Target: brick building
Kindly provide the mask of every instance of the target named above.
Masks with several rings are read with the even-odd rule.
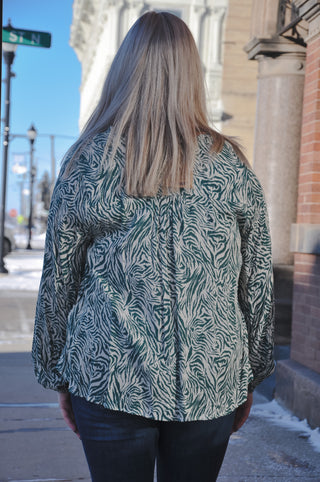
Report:
[[[264,186],[269,206],[274,253],[276,304],[281,314],[281,309],[292,300],[292,325],[290,358],[279,362],[277,368],[276,397],[301,418],[306,418],[312,427],[320,426],[320,210],[320,0],[253,0],[251,39],[246,48],[249,58],[259,61],[257,108],[255,139],[254,167]]]
[[[291,352],[290,359],[279,363],[278,372],[277,396],[281,399],[301,418],[307,418],[311,426],[320,426],[320,273],[320,0],[298,0],[294,2],[298,9],[298,17],[308,22],[308,28],[306,38],[306,68],[304,90],[301,141],[297,213],[297,223],[292,226],[291,250],[295,253],[294,260],[294,283]]]

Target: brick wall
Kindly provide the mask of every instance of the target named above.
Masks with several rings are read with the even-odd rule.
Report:
[[[304,98],[299,183],[297,224],[320,224],[320,35],[308,42]],[[315,371],[320,373],[320,256],[314,254],[296,253],[295,257],[294,274],[294,287],[292,333],[291,358]]]
[[[295,258],[294,291],[291,353],[291,358],[297,361],[315,371],[320,373],[320,257],[315,255],[303,254],[296,254]]]

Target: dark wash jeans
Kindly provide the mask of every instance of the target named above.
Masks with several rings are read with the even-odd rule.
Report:
[[[72,395],[72,405],[93,482],[153,482],[155,460],[157,460],[157,482],[212,482],[216,480],[223,460],[228,443],[234,418],[234,413],[217,419],[206,421],[182,422],[173,422],[157,421],[138,416],[116,411],[109,410],[97,404],[89,402],[82,398]]]

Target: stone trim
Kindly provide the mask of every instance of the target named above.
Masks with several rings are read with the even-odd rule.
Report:
[[[320,0],[306,0],[303,2],[294,2],[297,3],[295,4],[300,3],[299,8],[299,13],[304,19],[308,21],[312,21],[314,17],[320,14]]]
[[[318,407],[320,406],[320,374],[319,374],[295,361],[290,359],[277,362],[276,379],[276,389],[275,398],[301,419],[306,419],[312,428],[320,427],[320,411]]]
[[[317,17],[310,22],[309,27],[308,38],[307,36],[306,41],[310,43],[315,37],[319,37],[320,35],[320,15],[317,16]]]
[[[276,37],[269,39],[261,39],[255,37],[249,41],[249,43],[243,48],[248,55],[249,60],[255,60],[259,55],[274,56],[285,54],[290,54],[305,53],[305,47],[292,42],[282,37]]]
[[[267,56],[262,56],[259,59],[259,67],[258,78],[272,77],[276,76],[287,75],[298,75],[305,76],[305,52],[300,52],[295,54],[283,54],[279,56],[275,57]]]
[[[291,228],[290,251],[293,252],[298,253],[313,254],[320,255],[320,224],[292,224]]]
[[[310,42],[315,37],[320,35],[320,0],[295,0],[294,2],[297,7],[299,7],[299,15],[305,20],[309,23],[309,29],[308,36],[306,39],[307,42]]]

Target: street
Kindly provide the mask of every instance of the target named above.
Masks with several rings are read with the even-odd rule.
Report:
[[[38,482],[61,481],[90,481],[89,474],[80,441],[65,425],[59,412],[56,393],[42,388],[36,381],[33,372],[30,354],[34,314],[40,270],[35,259],[27,264],[32,256],[40,260],[42,255],[41,251],[31,253],[19,251],[8,256],[8,265],[11,269],[10,275],[1,275],[0,280],[1,338],[0,349],[0,381],[1,385],[0,406],[0,418],[1,422],[0,435],[1,458],[0,481]],[[272,377],[258,388],[254,395],[254,404],[250,418],[239,432],[232,435],[223,466],[218,481],[223,482],[269,481],[290,482],[294,480],[307,481],[320,481],[320,438],[319,429],[313,431],[303,422],[297,420],[288,412],[280,407],[276,401],[271,401],[274,381]],[[27,291],[22,283],[19,290],[6,289],[5,286],[13,286],[15,277],[21,276],[21,263],[25,265],[30,277],[34,281]],[[286,347],[277,347],[278,357],[284,357],[287,352]]]

